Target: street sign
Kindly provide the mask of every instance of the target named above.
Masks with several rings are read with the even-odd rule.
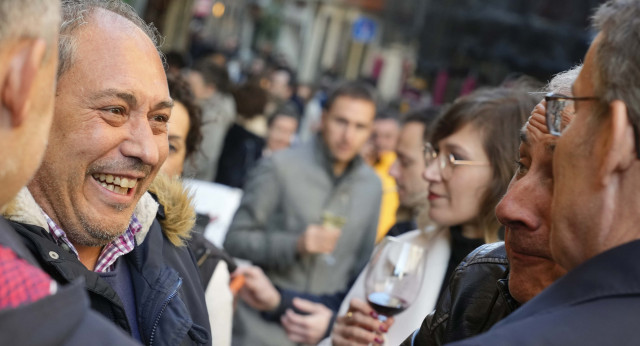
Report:
[[[376,34],[377,26],[376,22],[370,18],[364,17],[360,17],[352,24],[352,39],[357,42],[368,43],[372,41]]]

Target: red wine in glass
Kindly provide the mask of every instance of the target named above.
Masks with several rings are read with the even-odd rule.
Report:
[[[367,300],[372,308],[378,313],[381,320],[399,314],[410,306],[417,296],[423,281],[425,251],[423,247],[392,237],[387,237],[377,246],[368,266],[365,279],[365,289]]]
[[[375,292],[368,295],[367,300],[373,309],[378,313],[387,317],[393,316],[405,310],[409,306],[408,302],[401,298],[395,297],[387,293],[383,292]]]

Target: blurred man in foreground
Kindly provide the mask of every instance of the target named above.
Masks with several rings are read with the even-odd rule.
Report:
[[[63,1],[63,17],[59,46],[60,54],[53,123],[49,142],[42,164],[31,181],[8,206],[5,213],[49,275],[64,284],[84,277],[92,307],[136,339],[146,344],[210,344],[209,322],[204,300],[204,293],[193,256],[185,245],[195,217],[185,194],[178,190],[176,199],[166,186],[156,186],[154,197],[147,191],[168,154],[167,124],[173,104],[169,95],[163,63],[156,46],[156,31],[144,23],[131,7],[118,0]]]
[[[249,176],[241,203],[226,238],[224,246],[231,255],[249,260],[263,268],[272,282],[280,287],[315,294],[328,294],[345,289],[352,278],[356,276],[368,260],[374,245],[381,191],[379,180],[358,154],[371,133],[376,109],[375,96],[371,88],[363,84],[351,82],[337,87],[329,98],[323,118],[321,131],[314,141],[298,147],[280,151],[262,160]],[[265,320],[254,310],[242,304],[237,310],[233,343],[239,345],[283,345],[292,344],[281,326]]]
[[[60,2],[52,0],[5,0],[0,5],[0,182],[3,187],[0,192],[0,210],[5,209],[6,205],[31,178],[40,163],[45,150],[53,115],[56,70],[58,59],[58,27],[60,20]],[[134,344],[133,340],[101,316],[90,310],[89,300],[85,293],[82,280],[77,280],[67,285],[61,285],[40,269],[37,261],[12,227],[0,216],[0,345],[84,345],[88,344],[105,345],[125,345]]]

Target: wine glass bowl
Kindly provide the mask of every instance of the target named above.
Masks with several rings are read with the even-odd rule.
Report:
[[[367,300],[373,309],[380,315],[388,317],[395,315],[405,310],[416,299],[422,284],[425,267],[424,259],[425,251],[423,247],[399,240],[393,237],[386,237],[377,249],[372,258],[366,274],[365,283],[365,289]]]
[[[347,222],[346,217],[340,215],[327,210],[325,210],[322,215],[322,225],[329,231],[337,231],[341,232],[341,230]],[[322,257],[326,263],[330,266],[335,265],[336,261],[335,257],[331,253],[327,254],[323,254]]]
[[[342,229],[342,228],[346,223],[346,217],[336,214],[333,213],[329,211],[324,211],[322,215],[322,224],[324,227],[331,228]]]

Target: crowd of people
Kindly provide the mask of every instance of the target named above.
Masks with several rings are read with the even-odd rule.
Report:
[[[527,81],[511,81],[503,86],[478,89],[445,106],[413,109],[405,114],[378,99],[374,86],[365,81],[341,81],[313,92],[298,86],[294,72],[285,65],[252,66],[232,81],[222,55],[205,56],[191,66],[176,65],[159,50],[160,34],[122,0],[3,0],[0,9],[0,183],[0,344],[14,345],[408,345],[636,345],[640,339],[633,326],[640,307],[640,268],[633,259],[640,248],[639,220],[640,150],[640,1],[610,0],[597,9],[592,21],[598,33],[585,56],[584,64],[558,74],[542,89]],[[365,282],[372,254],[386,244],[385,236],[424,249],[424,277],[415,300],[402,313],[385,318],[368,303]],[[216,216],[196,213],[191,192],[183,183],[183,177],[221,184],[243,192],[222,248],[209,241],[205,228]]]

